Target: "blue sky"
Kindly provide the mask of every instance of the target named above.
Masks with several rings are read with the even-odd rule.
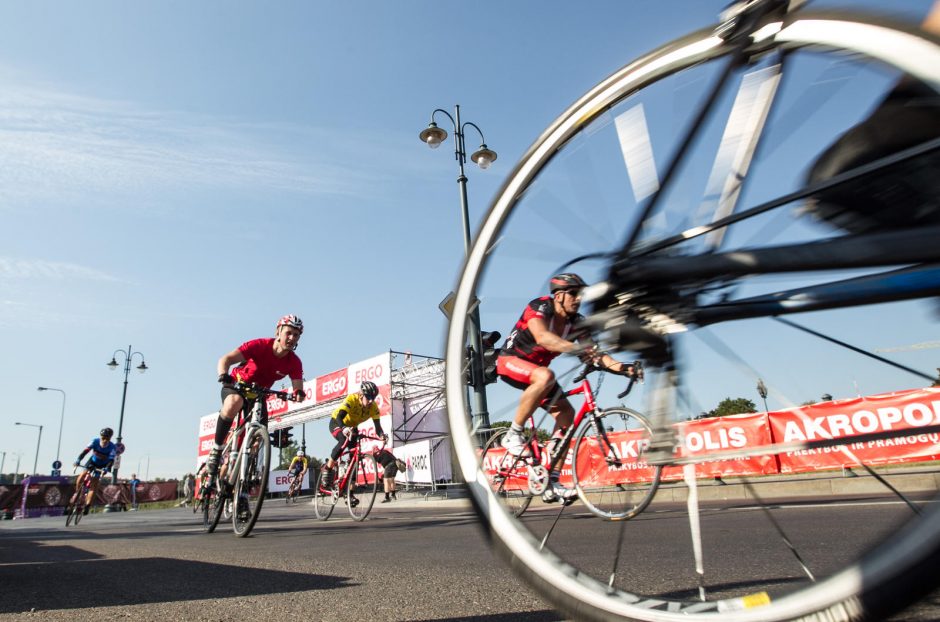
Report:
[[[485,173],[468,164],[470,215],[474,227],[511,167],[545,127],[586,89],[654,45],[712,22],[724,3],[701,0],[595,2],[584,6],[558,1],[484,2],[471,3],[412,2],[5,2],[0,5],[0,283],[0,339],[4,343],[0,451],[7,452],[3,471],[32,468],[37,429],[13,425],[16,420],[44,426],[38,463],[44,473],[56,454],[61,394],[35,391],[38,385],[61,388],[67,395],[61,454],[68,463],[103,425],[117,428],[123,377],[104,365],[129,344],[144,354],[150,371],[130,377],[124,423],[126,453],[122,474],[149,466],[149,476],[176,477],[192,469],[198,418],[217,409],[216,360],[245,340],[270,334],[278,316],[296,312],[308,326],[298,350],[309,378],[391,349],[440,356],[446,322],[436,305],[452,287],[464,251],[452,139],[433,152],[417,141],[433,110],[461,105],[463,120],[478,124],[500,159]],[[308,444],[316,455],[327,448],[325,424],[307,425]],[[927,1],[898,2],[897,10],[919,18]],[[535,285],[519,295],[522,303],[540,293]],[[467,148],[478,146],[471,129]]]

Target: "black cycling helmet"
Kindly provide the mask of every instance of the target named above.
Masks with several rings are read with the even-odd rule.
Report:
[[[578,275],[573,273],[560,273],[551,278],[550,283],[550,292],[553,294],[559,291],[574,289],[580,289],[586,287],[587,283]]]
[[[111,427],[106,427],[101,429],[100,434],[101,437],[108,438],[110,439],[113,435],[113,431]]]
[[[370,381],[364,381],[361,385],[360,390],[364,397],[370,400],[374,400],[377,396],[379,392],[376,384]]]

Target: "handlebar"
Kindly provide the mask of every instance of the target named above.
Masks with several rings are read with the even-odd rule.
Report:
[[[251,393],[259,396],[266,395],[273,395],[285,401],[293,401],[300,402],[301,400],[291,397],[290,393],[286,391],[275,390],[252,383],[237,381],[232,387],[244,396],[245,393]]]
[[[356,436],[357,442],[358,444],[365,440],[381,441],[382,443],[381,448],[373,449],[373,453],[376,453],[384,448],[388,441],[387,436],[383,438],[373,434],[365,433],[361,433]]]
[[[634,368],[634,374],[628,377],[629,381],[626,389],[617,395],[618,399],[622,398],[629,394],[637,381],[642,382],[644,374],[643,371],[643,365],[640,360],[636,360],[631,364]],[[572,381],[576,384],[583,382],[590,373],[597,371],[610,371],[605,368],[598,367],[591,362],[586,362],[581,371]]]

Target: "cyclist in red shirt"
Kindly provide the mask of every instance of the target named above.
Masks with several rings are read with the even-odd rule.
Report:
[[[294,393],[293,399],[301,402],[304,398],[302,361],[294,352],[303,331],[303,323],[296,315],[286,315],[277,322],[275,338],[262,338],[248,341],[219,359],[218,366],[218,380],[223,386],[221,391],[222,405],[217,422],[214,447],[209,456],[206,464],[208,473],[213,476],[217,473],[220,453],[236,416],[244,408],[245,400],[232,386],[238,381],[255,384],[268,388],[283,377],[290,377]],[[229,371],[232,364],[237,367]]]
[[[555,418],[552,440],[560,439],[573,420],[574,409],[555,379],[555,374],[547,365],[561,353],[582,352],[596,365],[614,373],[631,376],[635,373],[634,366],[617,361],[608,355],[595,350],[587,332],[579,328],[581,295],[586,284],[579,275],[571,273],[560,273],[550,280],[550,295],[531,300],[505,342],[497,361],[497,373],[504,382],[523,391],[515,417],[508,433],[504,436],[503,445],[512,455],[529,455],[522,426],[537,407],[542,406]],[[554,469],[550,475],[550,485],[543,495],[543,500],[549,502],[574,498],[576,490],[564,488],[559,482],[559,471]]]

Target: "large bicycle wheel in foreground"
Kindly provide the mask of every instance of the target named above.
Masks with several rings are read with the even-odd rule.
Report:
[[[585,94],[545,131],[510,174],[483,223],[460,278],[447,340],[447,398],[455,452],[477,508],[496,546],[518,573],[556,606],[576,619],[764,621],[803,619],[852,620],[886,615],[933,586],[940,557],[940,515],[929,499],[913,492],[899,501],[890,487],[850,504],[818,504],[812,530],[793,521],[786,498],[754,499],[733,510],[699,496],[701,479],[730,443],[688,457],[673,427],[710,409],[723,398],[749,394],[761,380],[775,409],[791,408],[802,430],[820,429],[802,409],[824,392],[853,397],[928,387],[935,364],[925,354],[908,347],[936,336],[936,297],[940,292],[940,209],[936,187],[940,50],[937,39],[885,18],[801,12],[766,16],[745,30],[746,18],[691,34],[630,63]],[[477,300],[486,327],[511,326],[522,308],[562,266],[594,283],[583,311],[601,344],[620,359],[645,358],[648,373],[641,408],[653,426],[654,445],[643,459],[662,464],[683,493],[676,502],[657,501],[628,522],[585,521],[576,504],[558,514],[551,506],[530,507],[521,518],[516,497],[496,491],[481,465],[478,431],[471,428],[462,373],[469,313]],[[860,472],[867,466],[853,447],[938,432],[927,417],[899,432],[854,429],[841,418],[840,431],[855,435],[851,445],[777,445],[738,458],[778,462],[796,451],[838,453]],[[510,418],[519,393],[490,391],[490,418]],[[822,542],[838,541],[847,528],[864,535],[865,547],[823,552]],[[677,573],[663,558],[688,560],[689,572]],[[887,364],[878,350],[897,352]],[[571,365],[555,367],[562,380]]]

